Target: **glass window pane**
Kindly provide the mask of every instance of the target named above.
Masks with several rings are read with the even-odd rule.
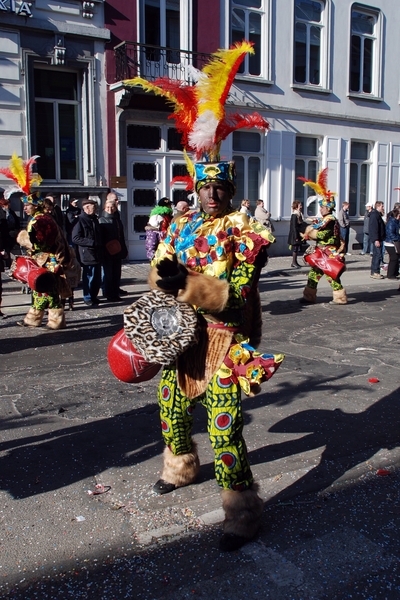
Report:
[[[236,190],[234,206],[240,206],[241,200],[245,198],[244,185],[244,158],[240,156],[233,156],[233,160],[235,161],[236,169],[236,175],[237,179],[236,184]]]
[[[351,39],[351,54],[350,77],[350,91],[360,92],[360,72],[361,50],[361,37],[353,35]]]
[[[351,159],[358,160],[368,160],[369,158],[369,144],[364,142],[352,142],[351,145]]]
[[[261,71],[261,15],[256,13],[250,13],[249,18],[249,41],[253,42],[254,46],[255,54],[249,56],[249,73],[252,75],[260,75]]]
[[[180,133],[174,128],[169,128],[167,134],[167,144],[168,150],[176,150],[183,151],[183,146],[181,142],[181,133]]]
[[[318,156],[318,138],[296,136],[296,156]]]
[[[175,206],[179,201],[186,201],[190,204],[188,200],[188,194],[190,193],[183,189],[175,188],[172,191],[172,201]]]
[[[309,82],[316,85],[320,84],[320,48],[321,40],[320,42],[321,31],[319,27],[310,27],[310,59],[309,78]]]
[[[259,198],[260,166],[260,159],[257,157],[251,157],[248,161],[248,190],[247,197],[251,200],[256,200]]]
[[[295,15],[297,19],[301,19],[307,21],[320,22],[321,20],[322,7],[320,2],[309,0],[296,0]]]
[[[262,2],[262,0],[233,0],[233,4],[235,5],[239,5],[250,8],[261,8]]]
[[[233,132],[233,151],[254,152],[259,152],[261,147],[260,134],[256,133],[236,131],[237,132]]]
[[[155,163],[141,163],[135,162],[133,165],[133,179],[137,181],[156,181],[156,167]]]
[[[77,155],[78,155],[78,142],[77,119],[77,105],[72,105],[58,104],[59,118],[59,140],[60,162],[60,175],[61,179],[75,180],[79,179]]]
[[[236,42],[240,42],[246,38],[245,19],[245,14],[243,10],[234,9],[232,12],[232,24],[231,29],[232,45]],[[240,65],[238,70],[238,74],[243,74],[245,66],[246,58]]]
[[[186,164],[173,164],[172,169],[172,177],[183,177],[188,176],[188,173]]]
[[[135,189],[133,194],[133,198],[134,206],[139,206],[154,207],[156,204],[156,189]]]
[[[133,220],[133,232],[136,233],[140,233],[145,232],[145,228],[148,222],[149,218],[148,214],[144,215],[134,215]]]
[[[68,100],[77,100],[77,75],[78,74],[52,70],[36,69],[34,71],[34,92],[36,98],[48,98]]]
[[[304,202],[304,198],[305,194],[304,189],[303,182],[298,179],[298,177],[305,177],[305,161],[301,159],[296,159],[295,164],[295,199],[299,201]]]
[[[306,25],[302,23],[296,23],[295,30],[295,69],[294,78],[295,82],[302,83],[306,82],[306,47],[307,36]]]
[[[355,215],[357,206],[358,178],[358,165],[354,163],[350,163],[350,177],[349,200],[349,210],[350,214]]]
[[[37,159],[38,171],[43,179],[56,179],[56,164],[54,130],[54,120],[53,103],[43,102],[35,102],[35,147],[33,153],[39,155],[39,158]]]
[[[370,35],[374,35],[375,18],[374,16],[363,13],[356,11],[352,11],[352,32],[357,33]]]
[[[160,127],[154,126],[145,126],[129,124],[127,127],[127,145],[129,148],[146,149],[159,149],[161,144],[161,132]]]
[[[372,72],[373,50],[373,40],[369,39],[364,39],[364,51],[363,74],[363,92],[367,93],[371,93],[372,89]]]
[[[363,214],[365,211],[365,206],[368,201],[369,179],[369,165],[365,164],[361,164],[360,181],[360,214]],[[356,210],[354,213],[349,213],[356,215]]]

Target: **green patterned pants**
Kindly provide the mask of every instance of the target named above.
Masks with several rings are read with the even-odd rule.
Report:
[[[58,294],[52,294],[40,293],[32,290],[32,305],[34,309],[40,310],[44,310],[48,308],[52,309],[61,308],[62,306],[60,298]]]
[[[321,270],[313,266],[308,273],[308,277],[307,286],[313,289],[317,289],[318,282],[324,274]],[[332,289],[332,290],[337,291],[343,289],[342,285],[339,278],[335,280],[325,274],[326,278]]]
[[[177,383],[176,368],[167,366],[163,371],[158,394],[162,433],[164,441],[174,455],[189,453],[192,448],[191,430],[193,423],[193,412],[197,402],[201,402],[206,408],[208,417],[207,429],[214,452],[214,462],[216,479],[219,486],[228,489],[243,491],[251,486],[253,479],[248,459],[246,445],[242,435],[243,425],[240,386],[229,381],[221,379],[216,375],[211,380],[205,393],[194,399],[188,399],[181,391]]]

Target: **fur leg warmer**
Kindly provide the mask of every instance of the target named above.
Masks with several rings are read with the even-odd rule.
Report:
[[[43,310],[39,310],[33,307],[31,307],[25,317],[23,321],[24,325],[32,327],[39,327],[42,323],[44,312]]]
[[[164,463],[161,477],[163,481],[173,484],[176,487],[182,487],[190,484],[194,482],[197,476],[200,467],[196,444],[192,441],[192,451],[186,454],[174,455],[168,447],[166,446],[164,450]]]
[[[242,492],[225,489],[221,490],[222,504],[225,514],[225,519],[223,523],[223,533],[244,538],[248,541],[256,535],[259,529],[264,505],[263,501],[258,495],[258,486],[254,483],[252,488]]]
[[[62,307],[57,309],[48,309],[48,320],[47,327],[54,330],[62,329],[66,327],[64,311]]]
[[[341,290],[333,290],[333,300],[329,303],[334,304],[342,305],[347,304],[348,300],[347,299],[346,291],[343,287]]]
[[[301,302],[306,303],[312,303],[312,304],[316,302],[316,298],[317,290],[306,285],[303,291],[303,298],[302,296]]]

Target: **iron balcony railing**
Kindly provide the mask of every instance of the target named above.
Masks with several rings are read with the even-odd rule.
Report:
[[[208,54],[138,43],[134,42],[124,41],[115,47],[116,69],[116,81],[132,78],[138,76],[143,77],[148,80],[153,81],[159,77],[167,77],[171,79],[179,81],[192,82],[191,71],[191,67],[201,70],[205,64],[209,61],[210,55]]]

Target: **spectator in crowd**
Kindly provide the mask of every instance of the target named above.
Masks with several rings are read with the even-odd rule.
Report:
[[[82,211],[78,204],[78,198],[71,198],[69,201],[69,205],[65,213],[65,229],[69,245],[71,246],[73,245],[72,240],[72,231],[74,226],[77,222],[80,215]]]
[[[49,200],[51,202],[52,206],[51,215],[54,219],[59,227],[64,231],[64,219],[63,214],[61,209],[58,205],[55,200],[55,196],[53,195],[48,195],[50,194],[46,195],[45,200]]]
[[[173,213],[172,204],[169,198],[164,197],[159,200],[158,204],[150,213],[148,223],[145,228],[146,234],[146,254],[148,259],[152,261],[159,243],[165,238],[167,230],[172,220]]]
[[[188,202],[181,200],[176,204],[175,211],[173,218],[173,222],[174,221],[178,218],[184,215],[189,209],[190,208]]]
[[[16,241],[18,234],[21,229],[20,220],[17,214],[10,207],[10,200],[5,198],[2,190],[0,190],[0,219],[5,219],[7,225],[7,229],[5,232],[5,238],[4,243],[8,254],[19,254],[19,247]]]
[[[122,228],[123,226],[120,213],[120,208],[119,197],[120,195],[113,191],[111,191],[107,194],[106,201],[114,201],[116,205],[117,210],[114,214],[116,219],[118,219],[118,220],[121,225]],[[128,295],[129,292],[125,290],[120,287],[118,291],[119,295],[120,296],[124,296]],[[103,288],[104,286],[104,280],[103,282]],[[126,257],[129,254],[127,253]]]
[[[97,306],[100,302],[98,295],[101,283],[101,263],[103,256],[103,248],[102,235],[98,218],[96,212],[98,205],[97,201],[93,198],[89,198],[82,200],[82,207],[83,211],[79,217],[72,231],[72,241],[78,248],[79,256],[79,260],[82,266],[82,273],[83,295],[84,303],[89,306]]]
[[[115,302],[121,300],[119,293],[121,276],[122,260],[126,257],[128,253],[125,241],[123,228],[121,220],[117,216],[118,211],[116,201],[107,199],[104,208],[101,218],[99,220],[104,245],[103,266],[104,274],[103,285],[104,287],[103,292],[109,302]]]
[[[389,256],[389,260],[387,272],[387,279],[397,279],[399,272],[399,258],[400,254],[397,253],[397,247],[400,252],[400,235],[399,231],[400,221],[400,208],[394,208],[388,215],[386,225],[386,233],[384,242],[385,248]]]
[[[4,318],[5,316],[1,310],[2,298],[2,274],[5,269],[5,265],[9,255],[6,249],[6,246],[8,238],[8,230],[6,217],[4,212],[0,211],[0,318]]]
[[[272,233],[275,231],[274,227],[271,220],[271,213],[264,208],[264,202],[261,198],[256,201],[256,207],[254,215],[254,218],[258,221],[267,229]]]
[[[384,210],[384,203],[380,201],[377,201],[373,210],[371,211],[369,219],[369,236],[373,249],[373,253],[371,263],[371,278],[377,279],[381,279],[385,278],[380,274],[380,267],[382,259],[382,247],[386,236],[385,229],[385,224],[382,217]]]
[[[249,216],[250,218],[251,214],[250,209],[251,204],[249,199],[244,199],[241,201],[241,205],[240,212],[245,214]]]
[[[373,208],[372,203],[367,203],[365,209],[364,219],[363,224],[363,249],[361,255],[369,254],[372,256],[373,249],[370,241],[369,234],[369,222],[370,214]]]
[[[298,254],[301,250],[302,239],[300,234],[305,230],[301,228],[304,223],[302,209],[302,203],[296,200],[292,202],[292,213],[290,222],[289,233],[287,242],[289,247],[292,251],[292,258],[291,267],[297,269],[301,268],[297,261]]]
[[[340,236],[344,243],[344,254],[351,255],[348,251],[348,247],[350,230],[349,205],[349,201],[344,201],[340,210],[339,210],[337,219],[339,223],[340,229]]]

